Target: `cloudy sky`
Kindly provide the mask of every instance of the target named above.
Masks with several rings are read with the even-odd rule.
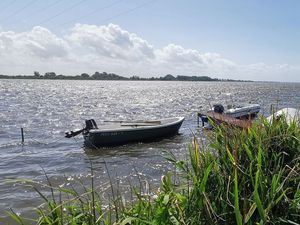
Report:
[[[300,0],[267,0],[263,1],[257,0],[246,1],[242,0],[186,0],[68,0],[0,0],[0,74],[33,74],[33,70],[42,73],[53,71],[59,74],[74,75],[86,72],[92,74],[96,71],[103,72],[111,72],[126,76],[136,75],[143,77],[162,76],[167,74],[180,75],[194,75],[199,76],[206,75],[210,77],[255,80],[300,82]]]

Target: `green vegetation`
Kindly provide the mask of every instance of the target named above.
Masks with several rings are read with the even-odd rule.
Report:
[[[177,81],[243,81],[241,80],[223,79],[211,78],[207,76],[187,76],[179,75],[175,77],[173,75],[169,74],[163,77],[142,78],[138,76],[131,76],[130,78],[111,73],[101,72],[103,73],[96,72],[92,75],[90,75],[86,73],[82,73],[81,75],[71,76],[62,75],[58,75],[57,76],[55,72],[47,72],[43,75],[41,75],[38,71],[34,71],[34,75],[15,75],[17,76],[1,75],[0,73],[0,79],[49,79],[54,80],[52,79],[59,80],[148,80]]]
[[[45,197],[35,186],[37,191],[45,201],[47,208],[38,208],[39,218],[36,224],[167,224],[278,224],[300,224],[300,138],[299,119],[289,124],[284,119],[274,120],[271,124],[261,117],[260,121],[247,130],[243,130],[220,126],[214,126],[215,132],[208,135],[209,145],[205,148],[200,146],[195,139],[188,147],[189,155],[188,161],[178,160],[171,154],[168,158],[174,165],[176,169],[173,173],[169,173],[161,178],[161,188],[155,195],[145,195],[133,188],[132,191],[136,199],[126,203],[120,193],[112,189],[113,197],[107,209],[103,209],[99,195],[92,179],[91,189],[83,186],[85,190],[83,194],[79,194],[74,188],[67,189],[53,186],[49,183],[52,194],[50,198]],[[21,224],[25,224],[24,219],[12,212],[11,216]],[[59,197],[55,198],[55,192]]]

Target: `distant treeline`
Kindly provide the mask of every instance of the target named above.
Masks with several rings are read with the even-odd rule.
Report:
[[[33,75],[13,75],[15,76],[7,75],[1,75],[0,73],[0,79],[46,79],[69,80],[151,80],[174,81],[234,81],[236,82],[245,81],[243,80],[221,79],[213,78],[206,76],[188,76],[180,75],[174,76],[170,74],[166,75],[162,77],[158,77],[144,78],[137,76],[126,77],[122,76],[113,73],[101,72],[103,73],[95,72],[94,74],[90,75],[86,73],[82,73],[81,75],[71,76],[62,75],[62,74],[58,75],[54,72],[47,72],[43,75],[41,75],[38,71],[34,71]]]

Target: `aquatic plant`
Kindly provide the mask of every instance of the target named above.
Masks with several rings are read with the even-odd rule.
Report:
[[[300,138],[299,119],[288,124],[284,117],[278,120],[274,119],[271,123],[262,118],[250,128],[244,130],[220,125],[214,125],[214,132],[208,137],[209,141],[207,148],[200,148],[196,138],[188,147],[188,160],[178,160],[172,154],[168,155],[167,160],[171,161],[176,168],[176,172],[170,172],[162,177],[160,190],[152,195],[144,195],[137,188],[132,188],[132,192],[135,197],[128,205],[123,201],[120,193],[113,194],[112,201],[108,208],[104,210],[99,195],[93,185],[94,181],[92,176],[91,188],[84,187],[86,191],[81,195],[73,189],[59,188],[54,188],[49,180],[52,198],[47,198],[37,188],[36,190],[47,204],[48,209],[38,209],[39,217],[37,224],[174,224],[300,224]],[[20,216],[11,211],[10,215],[21,224],[25,224]],[[58,192],[58,201],[54,196]]]

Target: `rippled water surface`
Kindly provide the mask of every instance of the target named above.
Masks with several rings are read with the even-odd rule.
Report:
[[[162,156],[164,151],[171,151],[178,157],[186,158],[186,147],[195,132],[198,138],[203,138],[201,131],[197,130],[196,112],[208,110],[210,104],[219,103],[226,104],[251,102],[261,104],[263,115],[268,115],[271,105],[279,107],[300,107],[300,83],[239,83],[207,82],[176,82],[144,81],[67,81],[45,80],[0,80],[0,149],[1,153],[0,168],[0,217],[4,215],[4,211],[11,208],[18,212],[25,214],[30,214],[30,206],[37,206],[40,202],[35,192],[23,186],[4,182],[8,179],[27,178],[39,182],[46,182],[43,169],[56,185],[68,185],[68,180],[79,179],[85,182],[89,182],[90,160],[95,167],[98,185],[104,189],[108,180],[107,170],[113,178],[118,178],[121,184],[130,179],[134,180],[137,176],[148,181],[153,186],[159,183],[161,175],[171,167]],[[74,139],[64,139],[64,132],[70,129],[83,128],[85,119],[93,118],[99,123],[105,120],[154,119],[184,115],[186,119],[180,131],[181,135],[153,143],[140,143],[95,151],[83,148],[83,140],[80,135]],[[25,131],[25,144],[21,146],[21,126]]]

